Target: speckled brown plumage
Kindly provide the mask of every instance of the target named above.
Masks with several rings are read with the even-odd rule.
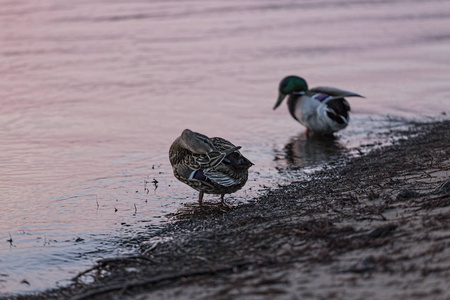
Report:
[[[169,158],[172,165],[174,176],[179,180],[200,192],[199,201],[201,204],[204,193],[213,194],[220,194],[223,201],[223,195],[233,193],[242,188],[248,180],[248,170],[253,164],[238,151],[241,147],[237,147],[230,142],[220,137],[209,138],[203,135],[190,131],[188,135],[184,136],[184,130],[183,134],[174,141],[169,150]]]

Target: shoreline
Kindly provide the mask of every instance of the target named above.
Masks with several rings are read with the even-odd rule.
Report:
[[[135,300],[152,299],[291,299],[295,298],[372,299],[388,298],[405,299],[447,299],[450,295],[447,286],[450,275],[450,120],[416,125],[402,133],[406,138],[358,157],[350,158],[345,165],[316,172],[311,180],[294,182],[269,192],[253,203],[245,204],[231,209],[207,202],[201,210],[196,203],[180,209],[176,216],[179,220],[159,232],[159,239],[148,242],[149,236],[139,241],[142,248],[141,255],[102,260],[96,266],[79,274],[77,282],[70,286],[33,294],[11,296],[4,299],[102,299],[115,297]],[[94,281],[85,284],[86,278]]]

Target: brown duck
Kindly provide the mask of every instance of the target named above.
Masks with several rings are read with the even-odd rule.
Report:
[[[210,138],[202,134],[186,129],[180,135],[172,144],[169,150],[169,157],[173,170],[174,176],[179,180],[200,192],[199,197],[199,203],[202,204],[203,197],[204,193],[211,194],[220,194],[222,202],[225,194],[231,194],[242,188],[245,184],[248,178],[248,170],[253,164],[238,151],[241,147],[237,147],[230,142],[222,138],[217,137]]]

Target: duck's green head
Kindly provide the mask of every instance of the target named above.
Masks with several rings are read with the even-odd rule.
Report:
[[[296,76],[287,76],[280,82],[279,89],[279,95],[276,103],[273,109],[275,110],[282,102],[286,95],[294,93],[300,93],[305,92],[308,90],[308,86],[306,82],[303,78]]]

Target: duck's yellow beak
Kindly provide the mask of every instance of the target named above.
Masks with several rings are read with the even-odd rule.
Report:
[[[279,95],[276,103],[274,107],[273,106],[274,111],[282,102],[286,95],[287,94],[284,94],[280,92],[279,91]]]

